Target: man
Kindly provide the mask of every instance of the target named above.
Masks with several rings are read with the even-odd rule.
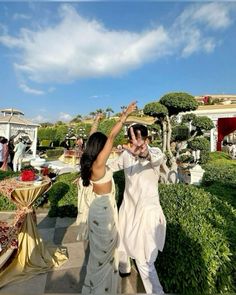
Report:
[[[26,147],[26,145],[22,142],[22,138],[19,138],[17,143],[14,149],[15,155],[14,153],[13,164],[13,168],[14,172],[19,171],[21,170],[21,166],[22,160],[23,159]]]
[[[152,148],[147,145],[146,141],[148,134],[147,128],[139,123],[129,128],[128,134],[130,141],[129,147],[125,147],[124,151],[116,161],[112,162],[109,166],[114,171],[124,169],[125,177],[125,186],[124,197],[119,212],[120,248],[120,273],[129,273],[131,269],[129,257],[135,259],[146,293],[164,294],[163,289],[158,278],[154,264],[158,254],[158,250],[162,251],[164,246],[166,227],[166,221],[159,200],[158,188],[159,172],[159,168],[165,157],[159,148]]]

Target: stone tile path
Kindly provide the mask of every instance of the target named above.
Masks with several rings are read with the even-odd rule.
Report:
[[[57,294],[64,294],[81,293],[82,287],[86,272],[86,266],[88,258],[88,247],[87,242],[77,242],[76,239],[78,228],[75,222],[75,218],[51,218],[47,217],[47,213],[38,213],[37,215],[38,229],[42,237],[46,241],[52,242],[55,244],[66,246],[68,250],[69,260],[58,269],[47,273],[38,275],[31,279],[23,282],[10,284],[0,289],[0,294],[28,295]],[[131,276],[122,279],[122,287],[121,292],[128,294],[145,293],[141,280],[135,268],[133,266]],[[5,220],[9,221],[13,218],[13,213],[8,213],[0,212],[0,220]]]

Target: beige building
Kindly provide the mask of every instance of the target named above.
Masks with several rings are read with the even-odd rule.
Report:
[[[207,95],[195,96],[195,99],[199,102],[204,104],[205,103],[208,101],[210,103],[214,103],[221,104],[225,105],[236,104],[236,95],[234,94],[205,94]]]

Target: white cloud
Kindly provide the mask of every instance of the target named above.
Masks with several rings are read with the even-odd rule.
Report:
[[[20,88],[23,92],[35,95],[43,95],[44,93],[45,92],[40,90],[34,89],[30,87],[25,84],[21,83],[19,86]]]
[[[34,122],[37,123],[49,122],[50,120],[47,118],[41,115],[38,115],[30,119]]]
[[[232,24],[232,20],[230,14],[232,11],[232,5],[225,3],[209,3],[205,4],[195,4],[189,7],[180,14],[175,23],[172,29],[171,33],[173,37],[172,39],[176,47],[179,47],[181,52],[182,56],[187,57],[194,53],[202,51],[207,53],[211,52],[220,44],[220,40],[217,39],[217,30],[221,30],[225,29]],[[215,30],[214,35],[210,31]]]
[[[71,121],[73,117],[69,114],[68,113],[60,112],[59,115],[59,120],[64,121]]]
[[[107,98],[111,96],[107,94],[106,94],[102,95],[93,95],[88,98],[93,99],[98,99]]]
[[[206,23],[210,28],[215,29],[227,28],[232,22],[230,18],[230,5],[228,5],[224,3],[210,3],[203,6],[201,6],[192,13],[191,12],[190,18],[192,15],[192,19],[196,22],[199,22]]]
[[[209,53],[219,44],[217,39],[209,29],[225,29],[231,24],[230,13],[230,6],[226,3],[206,3],[208,4],[189,5],[170,27],[166,28],[160,25],[148,30],[139,32],[119,31],[111,30],[105,27],[101,22],[81,17],[75,9],[70,5],[61,5],[59,11],[60,21],[54,26],[41,28],[35,31],[26,28],[22,28],[18,37],[14,37],[8,34],[4,34],[0,35],[0,43],[11,48],[15,48],[19,50],[20,58],[15,64],[15,68],[18,74],[28,79],[38,82],[70,82],[77,79],[87,77],[115,76],[120,75],[141,66],[146,63],[168,55],[179,54],[186,57],[200,51]]]

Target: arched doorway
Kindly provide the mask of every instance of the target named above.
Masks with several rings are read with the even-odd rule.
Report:
[[[234,118],[219,118],[218,121],[218,134],[217,147],[217,151],[221,151],[221,144],[225,136],[231,133],[236,130],[236,117],[232,117]]]

